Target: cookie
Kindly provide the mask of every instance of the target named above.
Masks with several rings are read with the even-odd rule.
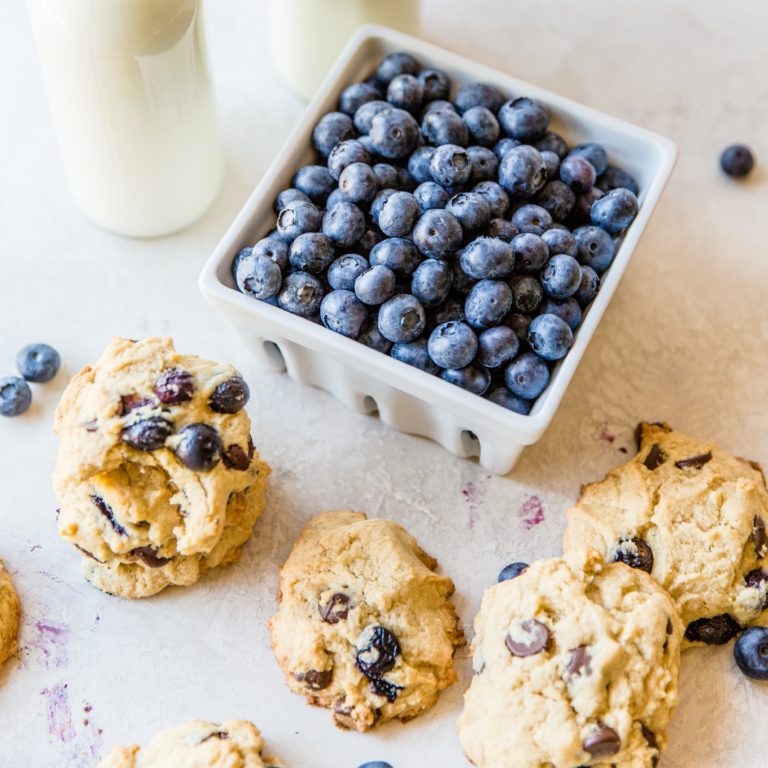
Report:
[[[584,487],[577,503],[569,512],[563,548],[595,546],[610,560],[620,560],[648,572],[674,597],[686,626],[686,644],[704,642],[720,644],[728,641],[743,626],[755,620],[768,603],[768,535],[768,492],[760,469],[723,451],[717,446],[682,435],[663,424],[641,424],[638,429],[639,454],[628,463],[609,472],[603,480]]]
[[[250,420],[244,408],[248,398],[248,387],[233,367],[177,353],[170,338],[154,337],[138,342],[114,338],[98,361],[77,374],[67,387],[57,408],[54,431],[62,438],[52,482],[60,504],[58,523],[60,536],[74,545],[82,556],[82,572],[94,586],[124,598],[153,595],[169,585],[188,585],[196,582],[205,570],[235,561],[265,505],[266,479],[270,470],[255,451],[250,435]]]
[[[666,743],[666,729],[678,699],[678,674],[683,627],[671,597],[647,574],[620,563],[607,564],[595,550],[575,550],[562,559],[546,559],[533,564],[519,576],[487,589],[475,622],[475,637],[472,644],[474,676],[458,724],[459,738],[469,760],[482,768],[575,768],[582,765],[606,768],[653,768]]]
[[[18,648],[17,642],[20,620],[20,602],[10,576],[0,560],[0,670],[2,670],[3,664],[15,654]]]
[[[115,747],[110,754],[99,763],[98,768],[279,768],[274,759],[263,756],[264,743],[259,731],[251,722],[240,720],[233,720],[218,724],[197,720],[159,733],[144,749],[136,745],[128,747]]]
[[[458,680],[452,664],[456,647],[465,644],[455,611],[448,599],[455,590],[451,579],[434,573],[438,563],[420,549],[416,541],[399,525],[391,521],[367,518],[362,512],[337,511],[320,514],[307,525],[280,572],[277,614],[269,620],[272,648],[290,689],[305,696],[309,703],[332,709],[335,725],[363,731],[391,719],[410,720],[436,703],[439,692]]]

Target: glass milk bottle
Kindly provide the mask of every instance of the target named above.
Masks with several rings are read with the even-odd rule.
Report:
[[[290,88],[306,99],[311,99],[351,35],[362,24],[377,23],[412,34],[418,34],[420,10],[420,0],[270,0],[270,16],[273,60],[277,73]]]
[[[159,236],[180,229],[202,215],[217,195],[223,174],[223,158],[205,48],[201,0],[27,0],[63,159],[74,196],[85,213],[98,224],[121,234],[138,237]]]

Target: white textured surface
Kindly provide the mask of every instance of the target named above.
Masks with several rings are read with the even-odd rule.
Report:
[[[208,5],[211,53],[230,161],[224,192],[206,218],[179,236],[147,242],[121,240],[84,222],[68,195],[22,2],[1,6],[0,143],[4,151],[0,185],[0,371],[11,373],[16,350],[29,341],[46,340],[61,350],[65,369],[51,385],[35,388],[35,404],[25,418],[0,422],[0,553],[15,577],[25,608],[21,655],[0,676],[0,766],[84,768],[114,742],[146,741],[158,729],[195,717],[253,719],[289,766],[353,768],[364,760],[387,759],[397,768],[464,765],[453,728],[469,664],[461,657],[462,681],[427,715],[406,725],[394,724],[364,736],[333,731],[326,711],[311,710],[284,688],[270,652],[264,622],[273,608],[276,570],[306,518],[323,509],[347,505],[394,518],[406,525],[456,580],[461,618],[469,625],[483,590],[506,561],[557,554],[564,509],[585,482],[621,460],[639,418],[662,419],[768,465],[768,324],[764,296],[768,275],[764,229],[768,185],[762,168],[747,185],[729,182],[717,172],[717,154],[726,141],[745,140],[768,162],[764,29],[768,16],[755,2],[613,1],[475,0],[469,16],[460,0],[429,0],[425,5],[427,39],[672,137],[682,151],[677,171],[549,431],[508,478],[497,478],[423,440],[403,436],[283,377],[253,372],[225,322],[206,307],[196,288],[198,271],[302,109],[269,75],[262,4],[231,0]],[[134,336],[172,332],[180,349],[236,362],[255,386],[251,410],[256,442],[274,469],[269,507],[241,563],[192,587],[138,603],[119,601],[90,589],[80,578],[75,555],[57,540],[49,476],[56,445],[49,431],[53,408],[68,375],[97,356],[110,333]],[[689,652],[684,664],[683,699],[664,761],[666,768],[757,768],[765,765],[768,689],[738,675],[728,648]],[[528,528],[535,511],[534,495],[541,501],[545,520]]]

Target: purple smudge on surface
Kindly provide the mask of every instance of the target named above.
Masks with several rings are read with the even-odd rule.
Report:
[[[48,728],[49,735],[62,743],[68,743],[76,737],[76,733],[72,724],[67,684],[57,683],[50,689],[45,689],[40,693],[46,697]]]
[[[598,435],[599,439],[612,444],[615,440],[616,436],[610,433],[604,425]]]
[[[618,449],[621,453],[626,454],[628,453],[628,449],[625,447],[622,446]]]
[[[478,508],[482,494],[474,482],[469,481],[461,491],[468,505],[468,528],[473,531],[477,518]]]
[[[78,767],[89,768],[96,763],[101,756],[103,742],[102,729],[98,727],[93,716],[93,706],[85,701],[83,708],[83,729],[78,732],[76,742],[72,750],[73,763]]]
[[[42,545],[37,544],[33,544],[29,549],[29,552],[33,552],[37,550],[42,549]]]
[[[60,667],[66,665],[68,658],[67,646],[69,638],[69,628],[65,625],[58,625],[42,620],[34,622],[34,636],[27,644],[27,648],[33,648],[41,652],[43,665],[47,668],[51,666]]]
[[[544,509],[541,501],[538,496],[534,495],[527,498],[520,507],[519,515],[527,530],[529,530],[533,527],[540,524],[544,519]]]

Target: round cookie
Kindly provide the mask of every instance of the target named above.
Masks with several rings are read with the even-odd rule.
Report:
[[[157,593],[168,585],[190,585],[206,570],[236,560],[265,504],[266,478],[270,470],[254,450],[250,435],[250,420],[244,408],[249,389],[234,368],[176,352],[170,338],[154,337],[137,342],[115,337],[95,365],[85,368],[71,380],[57,409],[54,431],[62,438],[52,482],[60,504],[58,522],[60,534],[83,554],[82,572],[92,584],[112,594],[128,597],[143,597]]]
[[[422,713],[436,702],[439,692],[458,680],[452,664],[456,647],[465,644],[455,611],[448,599],[455,589],[451,579],[434,573],[437,563],[420,549],[416,541],[400,525],[386,520],[368,519],[362,512],[336,511],[318,515],[307,525],[280,572],[278,612],[269,622],[273,650],[290,689],[305,696],[309,703],[332,709],[335,725],[362,731],[394,718],[405,721]]]
[[[116,747],[99,763],[98,768],[279,768],[274,759],[263,756],[264,743],[259,731],[251,722],[240,720],[229,721],[219,724],[197,720],[159,733],[145,749],[135,745],[128,747]]]
[[[591,766],[622,768],[653,768],[666,742],[666,728],[677,702],[680,651],[683,628],[672,599],[646,574],[620,563],[606,564],[595,550],[570,552],[564,559],[545,559],[532,565],[518,577],[487,589],[475,622],[475,637],[472,645],[474,674],[458,724],[459,738],[469,760],[482,768],[573,768]]]
[[[686,642],[724,643],[757,617],[768,603],[768,535],[768,493],[761,471],[747,461],[731,456],[716,445],[695,440],[672,430],[665,424],[640,424],[637,432],[639,452],[630,462],[609,472],[603,480],[584,487],[577,503],[569,512],[563,548],[597,547],[609,559],[622,561],[648,572],[674,597],[686,626]]]
[[[18,649],[17,641],[20,619],[20,602],[10,576],[0,560],[0,671],[4,663],[14,655]]]

